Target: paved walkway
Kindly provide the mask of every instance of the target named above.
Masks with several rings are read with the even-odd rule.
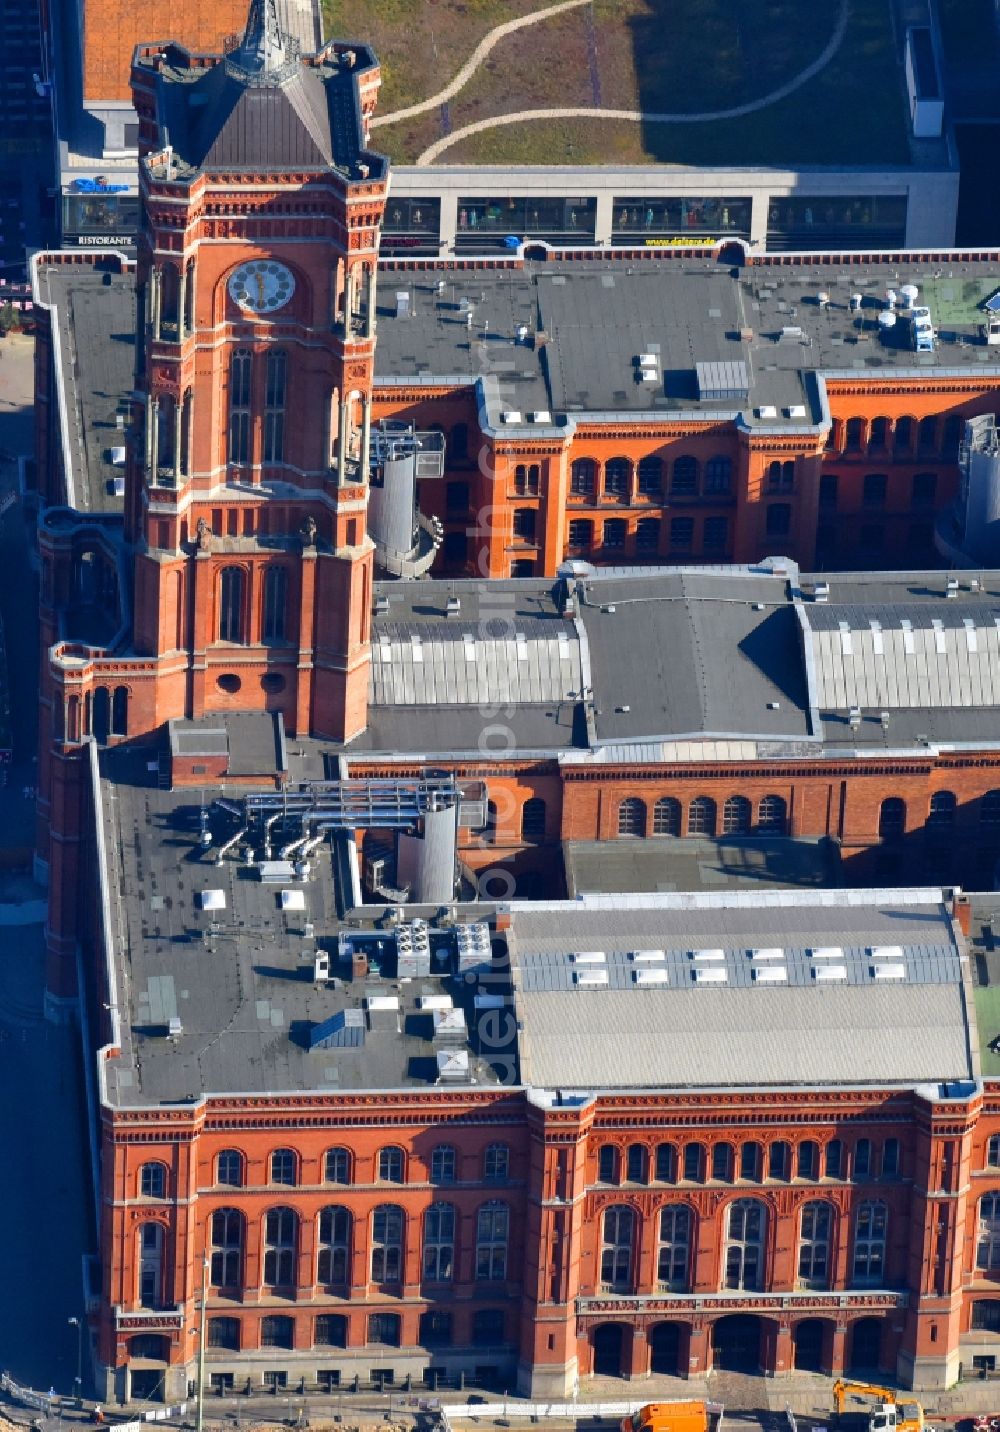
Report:
[[[494,128],[538,120],[577,118],[598,118],[648,124],[692,124],[739,118],[779,102],[806,84],[828,65],[843,42],[849,17],[849,0],[840,0],[838,20],[830,39],[817,59],[779,87],[758,99],[723,110],[691,113],[674,113],[604,108],[596,106],[562,107],[529,110],[479,120],[454,130],[425,149],[416,160],[417,168],[433,165],[447,149],[465,138]],[[443,97],[451,98],[480,64],[479,51],[487,46],[485,53],[501,38],[500,31],[508,32],[539,20],[577,3],[589,3],[589,0],[564,0],[563,4],[512,21],[489,34],[446,91],[421,104],[374,120],[373,125],[395,122],[435,107]]]

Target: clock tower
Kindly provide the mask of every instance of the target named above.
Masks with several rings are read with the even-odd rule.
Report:
[[[178,715],[195,717],[221,710],[281,710],[289,732],[346,740],[365,727],[373,548],[366,524],[378,234],[388,183],[388,160],[365,147],[380,78],[374,55],[363,46],[332,43],[308,56],[279,27],[274,0],[253,0],[245,32],[226,55],[194,55],[174,44],[140,46],[133,61],[132,86],[140,124],[140,187],[145,219],[137,256],[138,355],[133,430],[126,481],[125,537],[133,553],[133,647],[150,674],[133,688],[130,735]]]

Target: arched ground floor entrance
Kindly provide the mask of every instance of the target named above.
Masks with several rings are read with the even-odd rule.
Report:
[[[832,1374],[834,1322],[820,1318],[805,1318],[796,1323],[792,1330],[792,1366],[795,1371],[818,1372]]]
[[[628,1376],[630,1369],[625,1361],[626,1343],[626,1327],[623,1323],[608,1322],[596,1326],[591,1333],[592,1357],[592,1371],[595,1376]]]
[[[857,1319],[848,1330],[847,1369],[852,1374],[879,1372],[884,1364],[883,1335],[886,1321],[881,1317],[874,1316]]]
[[[651,1374],[678,1377],[686,1376],[688,1369],[688,1354],[690,1339],[690,1327],[686,1324],[675,1322],[660,1322],[648,1329],[647,1337],[649,1349],[649,1370]]]
[[[768,1325],[765,1319],[753,1314],[732,1314],[722,1317],[713,1323],[710,1337],[711,1365],[714,1370],[756,1374],[768,1366],[767,1345],[770,1340],[767,1335]]]

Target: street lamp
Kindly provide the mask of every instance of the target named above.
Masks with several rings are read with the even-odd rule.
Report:
[[[78,1403],[82,1400],[82,1375],[83,1353],[83,1319],[72,1315],[68,1320],[68,1325],[77,1327],[77,1372],[75,1380],[75,1393]]]
[[[202,1271],[201,1294],[199,1329],[199,1340],[197,1386],[197,1407],[196,1432],[203,1432],[204,1380],[205,1370],[207,1296],[207,1285],[209,1266],[209,1260],[207,1252],[203,1258]]]

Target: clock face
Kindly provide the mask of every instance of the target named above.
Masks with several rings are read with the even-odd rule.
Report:
[[[295,280],[291,271],[283,264],[270,260],[253,260],[240,265],[231,275],[228,286],[230,297],[240,307],[258,314],[270,313],[282,308],[290,301],[295,289]]]

